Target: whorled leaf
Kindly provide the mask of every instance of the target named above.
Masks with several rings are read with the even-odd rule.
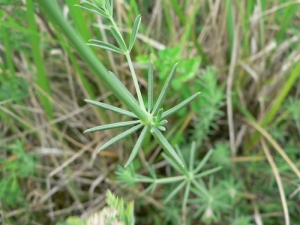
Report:
[[[129,46],[128,50],[131,51],[135,42],[139,28],[141,21],[141,15],[138,15],[134,23],[130,39]]]

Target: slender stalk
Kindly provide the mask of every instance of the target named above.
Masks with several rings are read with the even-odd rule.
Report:
[[[142,97],[140,89],[137,78],[133,65],[130,55],[130,51],[129,53],[127,48],[127,53],[125,54],[130,70],[134,84],[135,88],[138,98],[140,106],[144,111],[146,111]],[[113,18],[111,16],[110,20],[113,26],[120,35],[121,38],[122,36],[117,25],[116,24]]]
[[[138,98],[140,106],[144,111],[146,111],[144,103],[142,97],[140,89],[138,82],[137,77],[135,73],[135,70],[134,70],[130,55],[131,54],[127,53],[126,56],[128,63],[132,76],[134,84]]]
[[[141,108],[136,102],[132,100],[132,95],[128,92],[124,91],[124,89],[119,87],[119,84],[115,80],[113,76],[111,76],[101,62],[89,47],[87,47],[84,41],[79,37],[70,24],[63,16],[61,11],[58,6],[56,1],[50,0],[45,0],[41,1],[38,1],[38,3],[52,20],[57,25],[60,27],[62,31],[73,45],[80,55],[91,68],[95,75],[99,76],[103,83],[114,93],[117,98],[129,108],[132,112],[136,114],[141,121],[145,124],[149,124],[151,121],[151,115]]]

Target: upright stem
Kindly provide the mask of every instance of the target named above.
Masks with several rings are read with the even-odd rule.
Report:
[[[146,111],[144,103],[142,97],[139,85],[135,71],[133,65],[130,55],[130,51],[129,53],[127,48],[126,51],[127,49],[126,57],[130,70],[134,84],[135,88],[138,98],[140,106],[144,111]],[[119,34],[121,38],[122,36],[117,25],[116,24],[113,18],[111,16],[110,20],[113,26]]]
[[[135,73],[135,70],[134,70],[130,55],[130,53],[127,53],[126,56],[128,63],[132,76],[134,84],[137,94],[140,106],[144,111],[146,111],[144,103],[142,97],[140,89],[138,82],[137,77]]]
[[[80,38],[71,26],[71,24],[64,18],[60,9],[58,6],[57,1],[49,0],[42,0],[36,2],[41,5],[44,10],[47,14],[51,18],[54,23],[60,27],[62,31],[67,37],[79,54],[85,61],[90,67],[95,74],[100,77],[103,82],[116,96],[119,99],[145,124],[149,124],[151,121],[151,115],[143,109],[130,97],[130,93],[125,91],[120,87],[116,81],[108,72],[101,62],[90,48],[86,46],[85,42]]]

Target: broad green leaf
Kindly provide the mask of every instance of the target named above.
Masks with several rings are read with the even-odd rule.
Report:
[[[145,126],[142,131],[134,147],[126,164],[125,163],[125,168],[131,163],[136,156],[141,146],[143,141],[145,138],[148,128],[148,126]]]
[[[116,136],[104,144],[99,150],[100,151],[104,150],[105,149],[113,144],[129,135],[140,129],[143,125],[139,124],[140,125],[137,125],[130,129]]]
[[[167,117],[178,111],[182,108],[184,107],[196,98],[200,93],[199,91],[198,93],[196,93],[190,97],[179,104],[170,109],[166,111],[162,114],[162,119]]]
[[[169,75],[163,88],[153,109],[152,114],[155,115],[155,114],[162,103],[166,95],[168,89],[171,83],[172,79],[173,78],[176,71],[177,65],[177,63],[176,63],[173,68]]]
[[[178,185],[165,199],[164,202],[164,204],[168,203],[172,198],[173,197],[183,188],[186,183],[186,181],[184,181]]]
[[[148,68],[148,112],[150,113],[152,109],[153,105],[153,86],[154,88],[153,83],[153,69],[152,54],[150,57]]]
[[[125,53],[123,50],[116,47],[115,46],[105,42],[96,40],[88,40],[92,43],[87,43],[87,45],[97,47],[108,50],[110,50],[110,51],[122,54],[126,54]]]
[[[139,28],[141,21],[141,15],[138,15],[134,23],[131,36],[129,46],[129,51],[131,51],[135,42]]]
[[[85,99],[84,101],[88,103],[105,109],[115,112],[120,113],[120,114],[135,118],[137,118],[137,116],[133,114],[133,113],[123,109],[112,106],[104,103],[92,100]]]
[[[98,126],[85,130],[83,133],[93,132],[100,131],[104,130],[117,128],[133,125],[140,123],[140,121],[138,120],[134,121],[121,122],[109,124]]]
[[[75,6],[77,6],[88,11],[95,13],[106,18],[110,18],[110,16],[104,11],[100,8],[89,2],[85,1],[81,3],[83,4],[81,5],[76,4]],[[83,5],[85,6],[82,6]]]
[[[169,156],[173,158],[175,161],[177,163],[183,167],[183,163],[182,161],[177,154],[173,148],[170,144],[162,134],[156,127],[152,127],[150,131],[151,131],[152,134],[159,143],[161,146]]]
[[[128,50],[126,45],[121,35],[114,27],[110,26],[110,30],[116,40],[120,47],[124,52],[127,52]]]

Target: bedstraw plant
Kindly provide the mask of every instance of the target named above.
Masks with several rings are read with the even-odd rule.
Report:
[[[122,89],[122,93],[126,93],[124,104],[128,106],[132,111],[132,112],[113,106],[104,103],[91,100],[85,100],[86,102],[100,107],[132,118],[133,120],[125,122],[121,122],[98,126],[86,130],[85,133],[135,125],[126,131],[116,136],[104,144],[99,150],[100,151],[105,149],[120,140],[142,128],[140,135],[130,155],[125,167],[129,165],[136,156],[146,136],[147,132],[151,132],[151,133],[161,146],[165,152],[173,161],[176,165],[184,166],[182,160],[161,132],[166,130],[165,125],[169,122],[165,119],[185,106],[198,96],[199,92],[191,96],[179,104],[170,109],[164,111],[161,106],[176,72],[177,64],[174,65],[155,103],[153,99],[154,92],[153,77],[153,64],[151,59],[149,60],[148,73],[148,109],[145,108],[145,104],[143,100],[138,81],[133,65],[130,54],[137,36],[142,17],[138,14],[133,26],[129,44],[126,44],[118,27],[113,17],[113,1],[108,0],[104,1],[88,1],[84,0],[77,6],[100,15],[109,20],[110,24],[109,29],[118,44],[118,47],[114,45],[101,41],[92,39],[87,43],[87,45],[105,49],[117,53],[125,55],[129,66],[138,100],[134,99],[131,94],[126,88],[118,79],[114,73],[109,72],[109,76],[113,77],[115,81],[115,85],[118,86],[117,93]],[[130,102],[130,105],[125,103]]]

